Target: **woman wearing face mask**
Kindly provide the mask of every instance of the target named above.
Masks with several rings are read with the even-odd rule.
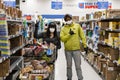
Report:
[[[48,25],[48,27],[46,32],[41,32],[43,33],[38,34],[38,25],[36,22],[35,29],[34,37],[37,39],[42,38],[43,39],[43,43],[46,42],[48,44],[52,43],[52,44],[56,45],[57,49],[60,49],[61,47],[61,45],[59,35],[57,32],[56,25],[54,22],[50,22]],[[57,59],[57,54],[56,57]]]

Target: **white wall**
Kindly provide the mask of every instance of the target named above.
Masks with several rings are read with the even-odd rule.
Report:
[[[23,14],[32,14],[32,15],[36,14],[36,12],[41,15],[42,14],[64,14],[69,13],[73,15],[82,16],[86,14],[87,13],[88,13],[98,10],[96,9],[81,9],[78,7],[78,3],[81,2],[94,2],[98,0],[56,0],[58,1],[62,1],[63,3],[63,8],[60,10],[55,10],[51,9],[51,1],[53,0],[25,0],[27,1],[23,3],[22,0],[20,0],[20,9],[22,10]],[[119,5],[120,1],[120,0],[109,0],[107,1],[112,2],[112,8],[116,9],[120,9],[120,3]]]

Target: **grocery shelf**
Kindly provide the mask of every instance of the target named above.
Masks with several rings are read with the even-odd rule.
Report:
[[[28,23],[32,23],[34,21],[29,20],[31,21],[27,20],[26,22]]]
[[[106,22],[111,21],[120,21],[120,17],[114,17],[112,18],[100,19],[98,21]]]
[[[28,41],[30,42],[34,40],[35,39],[33,38]]]
[[[5,60],[9,58],[9,56],[7,57],[0,57],[0,63],[4,62]]]
[[[94,70],[102,79],[103,80],[105,80],[104,76],[103,76],[99,70],[92,64],[90,62],[85,56],[83,52],[81,54],[84,59],[85,61],[86,59],[86,61]]]
[[[8,39],[11,39],[22,35],[22,33],[18,33],[20,34],[13,35],[9,35]]]
[[[89,19],[91,20],[87,20],[87,22],[94,22],[99,20],[97,19]]]
[[[98,19],[91,19],[87,20],[82,20],[78,22],[86,22],[84,23],[91,22],[98,21]]]
[[[101,32],[103,30],[107,32],[114,33],[120,33],[120,29],[113,30],[111,29],[101,29]]]
[[[103,41],[99,41],[98,44],[106,45],[107,46],[111,47],[115,49],[119,48],[120,47],[113,46],[108,44]]]
[[[22,23],[24,21],[20,20],[15,19],[17,20],[11,19],[7,19],[7,22],[18,22]]]
[[[10,53],[12,53],[10,55],[14,54],[15,52],[21,49],[26,45],[24,43],[22,46],[14,48],[15,49],[12,49]]]
[[[90,30],[90,31],[94,30],[91,28],[90,29],[86,29],[86,30]]]
[[[21,57],[15,56],[17,57],[11,57],[10,60],[10,73],[11,73],[13,69],[17,66],[19,66],[19,64],[23,59],[22,55]]]
[[[102,22],[115,21],[120,21],[120,17],[112,17],[114,18],[109,18],[101,19],[103,18],[99,19],[93,19],[80,21],[81,22],[93,22],[98,21],[96,22],[102,21]]]

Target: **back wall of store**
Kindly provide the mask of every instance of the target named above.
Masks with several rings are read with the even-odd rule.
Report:
[[[51,9],[51,1],[53,0],[25,0],[25,2],[22,2],[22,0],[20,0],[20,9],[22,10],[23,14],[29,14],[33,15],[38,14],[40,15],[45,14],[58,14],[56,15],[60,14],[64,14],[69,13],[73,15],[79,16],[83,16],[87,13],[89,13],[100,10],[102,9],[82,9],[78,7],[78,3],[83,2],[96,2],[99,0],[58,0],[56,1],[61,1],[62,3],[62,9],[54,10],[56,9]],[[107,0],[112,3],[112,8],[115,9],[119,9],[120,7],[120,0]]]

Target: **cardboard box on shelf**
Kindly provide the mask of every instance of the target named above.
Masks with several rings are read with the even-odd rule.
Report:
[[[97,64],[98,66],[98,56],[95,56],[94,59],[94,65],[93,63],[94,67],[98,69]]]
[[[94,62],[94,55],[93,51],[88,51],[88,53],[89,53],[87,57],[91,64],[95,63]]]
[[[43,80],[43,78],[42,74],[29,74],[29,80]]]
[[[111,45],[112,47],[114,42],[113,38],[114,37],[109,37],[108,42],[107,44]]]
[[[114,39],[114,45],[115,47],[119,47],[120,43],[120,39],[117,37],[112,38]]]
[[[104,41],[105,43],[109,43],[107,42],[110,40],[106,39]]]
[[[115,80],[117,77],[118,72],[115,70],[114,71],[114,67],[107,67],[106,72],[105,80]]]
[[[106,10],[106,12],[107,18],[118,17],[120,17],[120,9],[110,9]]]
[[[117,76],[116,80],[120,80],[120,75],[117,75]]]
[[[75,22],[78,22],[79,20],[79,16],[72,16],[72,20]]]
[[[109,33],[109,37],[119,37],[119,33]]]
[[[2,9],[3,3],[0,3],[0,9]]]
[[[112,67],[117,67],[117,64],[110,61],[108,61],[106,62],[107,66]]]
[[[109,47],[110,52],[109,50],[110,58],[112,60],[118,60],[119,58],[119,49],[114,49],[116,48]]]
[[[119,25],[119,30],[120,28],[120,22],[118,23]]]
[[[22,11],[18,9],[18,13],[16,14],[18,14],[18,18],[22,18]]]
[[[109,28],[113,30],[119,29],[119,22],[109,22]]]
[[[106,62],[102,62],[102,68],[103,76],[105,77],[106,76],[106,72],[107,66]]]
[[[102,29],[108,29],[109,27],[109,22],[100,22],[99,25],[101,28]]]
[[[102,12],[100,11],[96,12],[94,14],[94,19],[100,19],[102,15]]]
[[[10,64],[10,60],[8,59],[7,58],[4,62],[0,63],[0,77],[6,77],[9,72]]]
[[[7,7],[6,12],[7,10],[7,15],[10,16],[10,7]]]
[[[104,55],[107,56],[108,56],[109,48],[108,46],[104,45],[103,50]]]
[[[12,18],[13,14],[13,9],[14,8],[10,7],[10,15]]]
[[[101,65],[102,67],[101,58],[102,57],[98,56],[97,67],[98,65],[97,69],[100,71],[98,72],[102,72],[102,68]]]
[[[86,14],[86,20],[89,20],[90,18],[90,14]]]

